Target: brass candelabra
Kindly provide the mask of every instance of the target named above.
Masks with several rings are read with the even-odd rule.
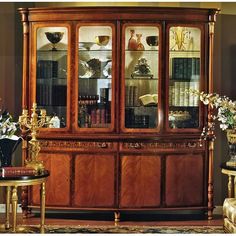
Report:
[[[39,128],[43,127],[47,122],[46,121],[46,110],[44,109],[40,109],[40,115],[37,113],[39,110],[36,103],[33,103],[33,105],[31,111],[31,116],[29,116],[28,111],[27,109],[23,109],[22,114],[19,118],[19,122],[21,130],[28,131],[26,132],[31,131],[31,139],[29,142],[29,147],[28,151],[29,157],[26,161],[25,159],[25,164],[27,167],[31,167],[35,169],[38,173],[45,169],[44,168],[43,161],[41,161],[37,159],[39,151],[41,150],[39,142],[36,137],[39,130]]]

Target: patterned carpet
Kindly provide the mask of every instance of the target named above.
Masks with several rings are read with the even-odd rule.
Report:
[[[180,226],[172,227],[162,226],[164,227],[158,226],[75,226],[71,227],[71,226],[66,227],[58,226],[46,226],[46,233],[88,233],[86,234],[93,233],[119,233],[123,234],[132,233],[143,233],[141,234],[148,233],[159,234],[163,233],[170,234],[222,234],[224,233],[222,226]]]

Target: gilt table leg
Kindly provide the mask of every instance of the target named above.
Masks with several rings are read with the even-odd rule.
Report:
[[[41,209],[41,216],[40,229],[40,233],[45,233],[45,197],[46,193],[45,188],[45,183],[44,181],[41,185],[41,201],[40,205]]]
[[[233,197],[233,187],[232,176],[230,175],[228,175],[228,197],[231,198]]]
[[[27,218],[29,214],[30,216],[31,212],[31,209],[28,208],[28,186],[22,186],[21,189],[22,189],[21,194],[21,205],[23,216],[23,218]]]
[[[18,199],[17,192],[17,188],[18,187],[14,186],[12,192],[12,231],[15,232],[16,232],[16,226],[17,210],[17,205]]]
[[[10,213],[10,200],[11,188],[12,187],[8,186],[6,188],[6,205],[5,218],[6,216],[5,225],[5,229],[9,229],[10,227],[10,217],[9,219]]]

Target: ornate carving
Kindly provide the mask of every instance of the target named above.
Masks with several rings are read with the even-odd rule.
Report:
[[[101,148],[99,149],[114,148],[115,146],[115,144],[111,142],[95,142],[87,141],[89,142],[84,141],[68,140],[40,140],[40,146],[43,148],[54,148],[73,149],[86,149]]]
[[[28,34],[29,32],[29,24],[26,22],[24,22],[23,25],[23,34]]]
[[[154,142],[150,143],[134,142],[130,143],[130,142],[123,143],[122,145],[124,149],[177,149],[181,148],[188,149],[202,148],[200,141],[196,140],[192,141],[178,142]]]
[[[214,22],[209,22],[209,32],[210,34],[214,34]]]

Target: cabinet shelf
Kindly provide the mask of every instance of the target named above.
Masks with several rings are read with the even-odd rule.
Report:
[[[38,51],[37,49],[37,54],[42,53],[49,53],[53,54],[66,53],[69,51],[67,50],[45,50],[39,49]]]
[[[155,104],[151,105],[144,105],[146,106],[142,105],[131,106],[127,106],[124,108],[128,109],[132,108],[137,109],[146,109],[144,108],[151,109],[156,109],[158,105],[159,104]]]
[[[199,75],[199,79],[194,78],[196,79],[180,79],[178,78],[179,79],[171,78],[170,76],[170,82],[199,82],[200,81],[200,77]]]
[[[170,53],[200,53],[200,51],[198,50],[170,50]]]
[[[82,77],[78,77],[79,80],[112,80],[112,78],[107,78],[101,77],[95,78],[91,77],[87,78]]]
[[[94,49],[90,50],[82,49],[77,50],[80,52],[78,53],[85,52],[87,53],[92,52],[90,53],[96,52],[100,52],[98,53],[105,52],[112,52],[112,50],[110,49]]]
[[[197,106],[174,106],[173,105],[169,106],[170,110],[172,109],[170,108],[178,108],[187,109],[185,108],[191,109],[195,109],[199,107]]]
[[[156,49],[152,49],[138,50],[129,50],[127,49],[124,51],[129,52],[133,52],[131,53],[135,52],[133,53],[147,52],[158,52],[160,51]]]
[[[128,77],[129,78],[125,78],[125,80],[133,80],[134,81],[139,80],[143,80],[154,81],[158,81],[158,78],[149,78],[151,77],[147,78],[143,77],[139,78],[139,77],[132,78]]]
[[[37,104],[38,108],[39,108],[43,107],[41,108],[45,107],[58,108],[66,108],[66,105],[49,105],[45,104],[47,105],[42,104],[38,103],[40,104]]]

